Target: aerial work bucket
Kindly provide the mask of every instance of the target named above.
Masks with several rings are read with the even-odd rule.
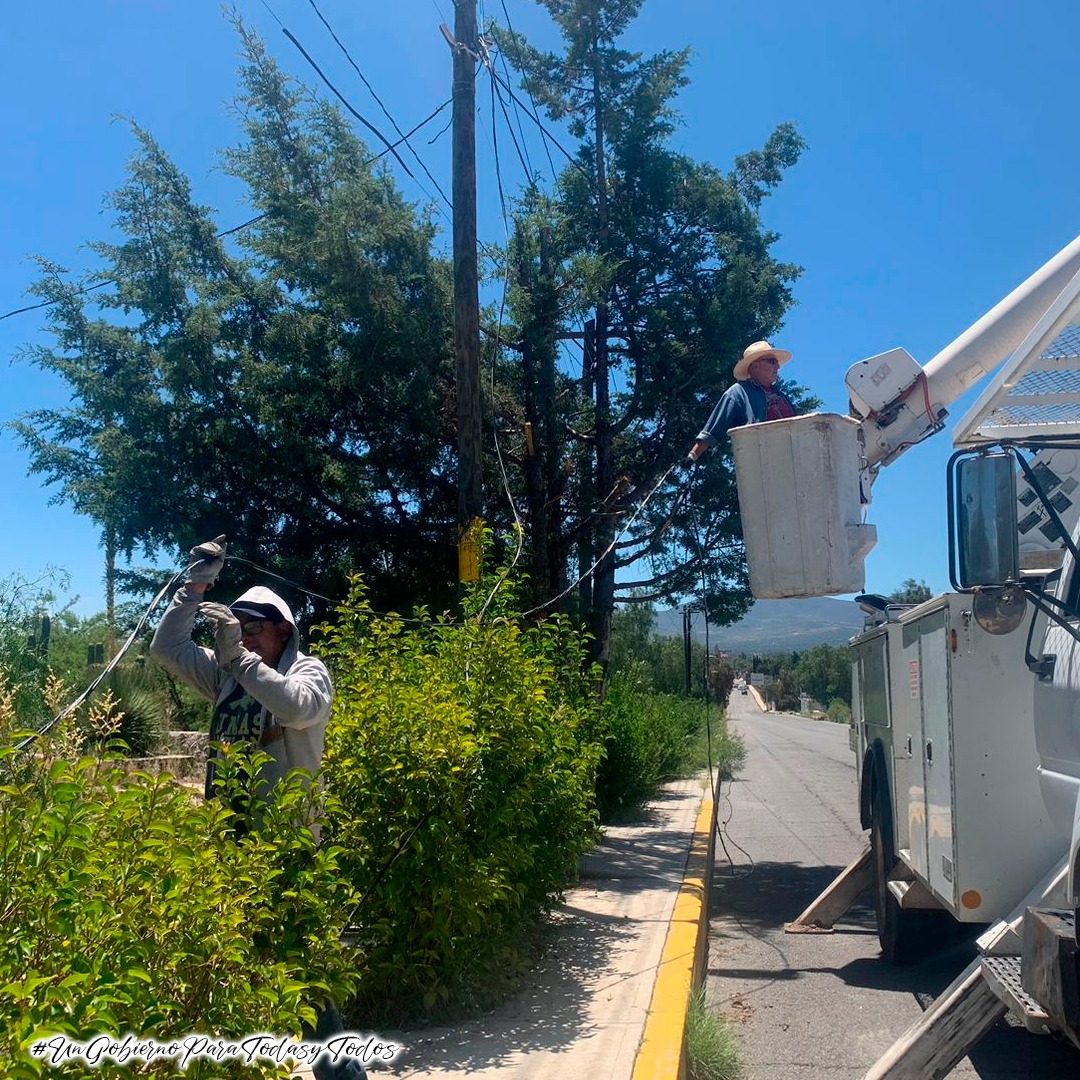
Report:
[[[826,412],[734,428],[730,431],[751,590],[757,599],[825,596],[863,591],[865,584],[864,558],[876,543],[876,527],[863,523],[859,487],[860,448],[857,435],[860,423],[852,418]]]

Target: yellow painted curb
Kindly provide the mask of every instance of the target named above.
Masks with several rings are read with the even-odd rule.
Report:
[[[710,798],[704,797],[699,811],[682,884],[674,906],[632,1075],[633,1080],[683,1080],[686,1074],[685,1035],[690,994],[704,979],[708,945],[708,898],[714,847],[714,805]]]
[[[749,684],[748,689],[750,693],[755,699],[762,712],[767,712],[768,708],[759,691],[755,686]]]

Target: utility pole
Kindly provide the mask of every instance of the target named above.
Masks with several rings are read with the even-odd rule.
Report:
[[[606,551],[615,544],[616,533],[614,519],[604,504],[613,496],[616,481],[610,393],[609,336],[609,309],[606,296],[601,296],[595,310],[594,372],[594,430],[596,451],[595,498],[598,506],[605,506],[594,537],[596,551]],[[601,258],[607,257],[609,244],[608,202],[606,184],[605,105],[599,36],[593,42],[592,98],[595,115],[594,124],[598,238]],[[606,672],[610,651],[611,621],[614,608],[616,560],[613,549],[597,565],[592,584],[592,630],[595,641],[595,658]]]
[[[458,433],[458,481],[459,581],[464,582],[479,580],[482,530],[481,433],[481,398],[476,200],[475,112],[475,65],[479,56],[476,0],[456,0],[453,38],[444,26],[442,31],[451,44],[453,55],[453,121],[452,168],[454,299],[454,344],[455,348]]]
[[[692,655],[692,608],[688,606],[683,611],[684,672],[685,692],[688,698],[692,693],[692,669],[691,665]]]

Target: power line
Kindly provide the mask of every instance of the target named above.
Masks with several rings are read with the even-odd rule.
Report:
[[[492,128],[496,152],[496,166],[498,172],[497,147],[497,119],[495,113],[495,103],[497,99],[521,165],[530,186],[535,186],[535,180],[522,148],[519,144],[496,78],[491,79],[492,96]],[[495,74],[493,65],[489,56],[485,53],[487,69],[490,77]],[[503,200],[505,216],[505,200],[500,176],[499,181],[500,198]],[[519,124],[520,126],[520,112],[518,112]]]
[[[518,43],[518,37],[511,22],[505,0],[501,0],[501,5],[507,27],[511,35],[511,39],[514,45],[518,69],[521,73],[529,99],[532,105],[532,117],[539,124],[538,111],[528,76],[524,68]],[[542,140],[553,180],[556,175],[556,171],[547,141]]]
[[[507,83],[498,77],[497,72],[492,72],[493,77],[507,92],[513,101],[524,109],[526,113],[538,127],[545,137],[563,154],[571,165],[591,180],[593,179],[586,168],[572,155],[562,145],[537,117],[531,114],[528,109]]]
[[[485,614],[499,590],[518,564],[524,551],[525,529],[512,492],[504,458],[498,435],[498,425],[495,421],[496,383],[497,366],[502,347],[502,324],[509,291],[511,267],[510,262],[510,232],[497,135],[497,118],[495,110],[496,83],[493,79],[490,84],[492,100],[491,106],[492,148],[504,231],[505,245],[503,284],[495,330],[495,338],[492,349],[491,374],[492,428],[495,449],[504,491],[513,514],[515,526],[516,548],[512,563],[504,568],[481,609],[481,617]],[[489,70],[491,65],[486,50],[481,46]]]
[[[408,136],[403,134],[394,118],[378,95],[330,24],[324,16],[314,0],[309,0],[310,5],[369,92],[393,127],[397,135],[402,139],[442,198],[449,204],[449,200],[440,185],[416,150],[408,140]]]
[[[261,213],[242,223],[220,231],[214,235],[216,239],[222,239],[247,229],[268,217],[269,213]],[[419,131],[434,119],[451,104],[451,99],[447,99],[427,116],[406,133],[398,143],[392,144],[396,146]],[[0,315],[0,322],[16,315],[56,305],[59,301],[54,299],[20,307]],[[116,285],[116,278],[104,278],[91,283],[77,290],[77,295],[83,295],[109,285]],[[374,154],[362,163],[361,167],[365,168],[389,153],[390,148]]]
[[[520,135],[522,147],[524,151],[525,163],[528,176],[532,177],[534,175],[529,154],[521,119],[520,111],[515,105],[515,115],[518,133]],[[510,78],[509,71],[505,55],[500,52],[500,60],[502,64],[504,75],[509,83]],[[502,106],[501,91],[500,93],[500,103]],[[504,105],[503,112],[506,112]]]
[[[410,177],[416,181],[415,176],[389,141],[375,126],[358,112],[330,80],[293,34],[287,29],[283,27],[283,32],[303,56],[328,87],[351,114],[367,128],[393,153],[395,158]]]

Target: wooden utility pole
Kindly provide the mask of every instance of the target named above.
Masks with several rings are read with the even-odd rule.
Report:
[[[459,540],[459,581],[466,582],[480,579],[480,544],[482,531],[481,430],[481,399],[476,201],[475,117],[475,66],[478,56],[476,0],[455,0],[455,19],[453,39],[453,136],[452,169],[454,296],[454,337],[456,364],[459,478],[458,518]]]
[[[593,383],[594,391],[594,428],[596,451],[596,501],[602,507],[613,494],[616,480],[610,395],[609,310],[606,297],[602,296],[596,304]],[[593,43],[593,93],[596,183],[597,187],[597,235],[601,258],[608,256],[609,238],[608,206],[606,185],[605,106],[600,40],[598,36]],[[597,564],[592,583],[592,630],[594,638],[594,657],[606,671],[610,650],[611,621],[614,607],[616,558],[613,549]],[[613,546],[616,535],[614,519],[606,508],[600,517],[594,538],[595,550],[602,552]]]

